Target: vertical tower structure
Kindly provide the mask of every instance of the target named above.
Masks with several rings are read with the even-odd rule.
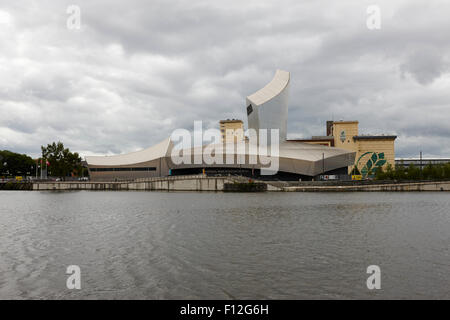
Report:
[[[260,129],[279,129],[279,136],[280,142],[286,141],[288,112],[288,102],[290,78],[290,73],[282,70],[277,70],[273,79],[264,87],[246,98],[246,102],[248,122],[248,128],[254,129],[258,131]]]

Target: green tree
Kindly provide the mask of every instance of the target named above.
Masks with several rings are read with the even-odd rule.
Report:
[[[72,173],[79,173],[81,165],[81,159],[78,153],[73,153],[67,148],[65,148],[62,142],[48,144],[47,147],[41,146],[43,161],[49,161],[48,170],[50,176],[65,177],[69,176]]]
[[[395,166],[394,177],[394,179],[399,180],[405,180],[407,178],[407,174],[404,166],[402,162],[400,165]]]
[[[420,168],[416,167],[413,163],[411,163],[408,168],[406,172],[406,176],[408,180],[420,180],[421,175]]]
[[[355,165],[352,170],[351,173],[351,175],[361,175],[361,174],[356,165]]]
[[[400,180],[437,180],[450,179],[450,163],[442,164],[432,164],[430,163],[421,170],[417,167],[412,164],[406,169],[402,165],[396,166],[395,171],[390,164],[388,164],[385,171],[378,169],[375,176],[377,180],[393,179]]]
[[[23,176],[32,175],[36,167],[35,161],[30,157],[24,154],[20,154],[5,150],[0,152],[0,176]]]
[[[422,175],[423,179],[428,180],[432,180],[434,175],[435,175],[435,171],[432,164],[430,163],[424,167],[422,171]]]
[[[386,168],[386,172],[385,175],[386,179],[391,180],[393,180],[395,177],[394,170],[391,164],[389,163],[388,163]]]
[[[383,169],[383,167],[378,167],[380,168],[377,168],[375,175],[375,179],[378,180],[386,180],[387,178],[387,176]]]
[[[446,163],[448,164],[443,165],[443,175],[444,179],[450,179],[450,163]]]

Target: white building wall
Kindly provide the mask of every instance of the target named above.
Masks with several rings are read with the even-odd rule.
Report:
[[[287,133],[288,107],[290,76],[289,72],[278,70],[270,83],[260,90],[246,98],[246,105],[247,109],[251,104],[252,112],[248,116],[248,127],[256,130],[263,129],[279,129],[279,136],[280,142],[286,141]]]

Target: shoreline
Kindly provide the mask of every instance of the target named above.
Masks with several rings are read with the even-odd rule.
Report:
[[[0,190],[33,191],[68,191],[81,190],[104,191],[180,191],[239,192],[395,192],[450,191],[450,181],[420,181],[416,182],[382,181],[359,182],[347,181],[320,181],[312,182],[264,181],[235,176],[228,176],[212,177],[198,175],[194,176],[176,176],[157,178],[140,179],[133,181],[107,182],[85,182],[81,181],[59,182],[6,182],[0,183]]]

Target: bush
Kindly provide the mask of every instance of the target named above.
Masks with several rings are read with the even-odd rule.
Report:
[[[351,172],[351,175],[361,175],[361,174],[357,167],[355,166],[354,166]]]
[[[381,168],[377,170],[375,177],[376,180],[437,180],[450,179],[450,163],[433,165],[430,163],[421,170],[417,167],[412,164],[407,168],[405,169],[403,165],[396,166],[394,170],[390,164],[388,164],[385,171]]]
[[[375,175],[375,179],[378,180],[386,180],[387,178],[387,174],[384,172],[383,167],[379,167],[381,168],[378,168]]]

